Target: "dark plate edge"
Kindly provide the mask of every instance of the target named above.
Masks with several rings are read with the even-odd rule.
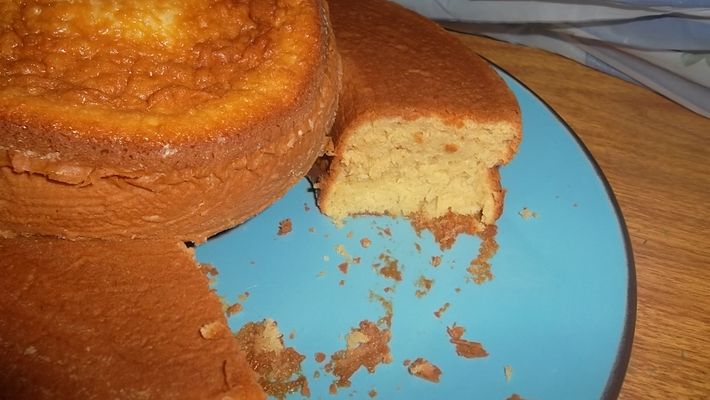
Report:
[[[612,370],[607,380],[601,399],[606,400],[618,399],[629,364],[635,331],[637,303],[636,275],[633,250],[626,222],[618,202],[609,182],[591,152],[586,146],[581,139],[559,114],[546,102],[525,84],[489,59],[481,56],[499,72],[503,73],[520,85],[544,105],[567,130],[574,139],[589,161],[598,177],[602,183],[612,206],[622,234],[626,256],[628,277],[627,286],[627,300],[624,326],[617,353]]]

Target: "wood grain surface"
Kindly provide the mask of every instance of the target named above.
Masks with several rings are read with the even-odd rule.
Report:
[[[710,399],[710,121],[649,90],[599,72],[554,54],[471,35],[455,34],[472,49],[520,80],[552,107],[583,141],[604,172],[618,200],[630,234],[637,275],[637,321],[630,362],[619,399]]]

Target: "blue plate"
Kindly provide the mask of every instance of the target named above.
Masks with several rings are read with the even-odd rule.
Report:
[[[230,325],[236,332],[245,322],[274,318],[284,334],[285,342],[307,357],[301,367],[310,384],[312,398],[366,398],[373,388],[380,399],[433,399],[456,398],[505,399],[515,393],[526,399],[585,399],[616,398],[628,363],[635,318],[635,277],[628,237],[619,209],[603,175],[579,140],[546,105],[512,78],[503,74],[519,101],[523,117],[523,140],[517,157],[501,170],[503,185],[507,190],[504,212],[498,224],[499,250],[491,261],[494,280],[481,284],[471,283],[466,269],[479,252],[479,238],[460,236],[453,248],[442,253],[428,232],[418,238],[406,220],[383,217],[356,217],[337,227],[318,212],[310,185],[304,179],[272,207],[243,225],[219,235],[197,248],[198,261],[212,263],[220,271],[214,286],[227,303],[236,302],[241,293],[250,292],[243,311],[229,318]],[[392,301],[393,313],[391,348],[393,362],[378,366],[374,375],[362,369],[352,375],[352,387],[340,389],[335,397],[327,389],[334,380],[314,358],[316,351],[330,355],[346,346],[344,336],[362,320],[375,321],[384,314],[382,305],[370,298],[371,291]],[[467,328],[464,338],[481,343],[489,354],[486,358],[466,359],[457,355],[445,329],[454,324]],[[442,370],[440,383],[434,383],[409,375],[403,361],[424,357]],[[379,275],[372,266],[384,252],[398,261],[404,278],[399,283]],[[428,295],[416,296],[416,281],[422,276],[435,281]],[[277,235],[280,220],[291,219],[292,231],[285,235]],[[433,313],[447,303],[451,306],[437,318]],[[441,266],[433,267],[432,256],[441,256]],[[359,241],[367,237],[373,244],[365,249]],[[350,263],[346,274],[337,267],[344,262]]]

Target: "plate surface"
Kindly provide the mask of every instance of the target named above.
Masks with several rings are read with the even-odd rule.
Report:
[[[219,271],[214,287],[227,303],[234,303],[244,291],[249,293],[242,312],[230,317],[230,325],[235,332],[246,322],[270,318],[276,320],[287,344],[306,356],[301,369],[310,382],[311,398],[367,398],[373,388],[379,399],[431,399],[458,398],[505,399],[515,393],[526,399],[589,399],[616,397],[627,365],[635,316],[635,282],[633,264],[624,224],[606,181],[578,139],[540,100],[513,79],[502,74],[520,102],[523,118],[523,140],[517,157],[500,171],[506,192],[504,213],[498,223],[498,251],[491,261],[494,278],[482,284],[471,283],[466,269],[478,253],[480,241],[477,237],[460,236],[452,249],[442,252],[427,232],[418,237],[406,220],[383,217],[357,217],[338,228],[318,212],[309,183],[301,180],[285,197],[249,222],[213,238],[197,249],[198,261],[212,263]],[[362,369],[353,375],[351,388],[341,388],[335,397],[327,389],[334,380],[314,358],[316,351],[330,355],[346,347],[344,336],[362,320],[376,321],[385,314],[382,305],[370,299],[371,291],[392,301],[391,363],[378,366],[374,375]],[[481,343],[489,354],[486,358],[466,359],[457,355],[445,328],[454,324],[467,328],[464,338]],[[403,361],[424,357],[443,370],[439,384],[409,375]],[[404,277],[399,283],[382,276],[373,267],[384,252],[397,261]],[[423,276],[434,281],[432,289],[424,296],[416,296],[416,282]],[[293,230],[285,235],[277,235],[280,220],[291,220]],[[433,313],[447,302],[451,306],[437,318]],[[431,261],[433,256],[441,256],[441,265],[434,267]],[[372,242],[366,249],[360,242],[364,237]],[[347,274],[337,267],[349,261]],[[512,373],[508,378],[503,371],[507,366]]]

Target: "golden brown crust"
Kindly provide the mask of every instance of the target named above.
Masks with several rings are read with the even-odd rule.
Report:
[[[0,370],[0,397],[16,399],[63,398],[106,399],[214,399],[229,395],[234,399],[258,400],[265,397],[236,342],[228,330],[220,301],[210,289],[205,274],[198,269],[191,252],[184,245],[171,242],[130,241],[124,242],[91,241],[73,242],[56,239],[18,238],[0,240],[4,279],[0,281],[0,358],[3,366]],[[206,326],[221,326],[220,334],[204,335]]]
[[[375,118],[398,117],[409,119],[420,117],[436,117],[458,127],[468,120],[479,122],[507,122],[520,133],[520,116],[515,97],[502,80],[483,59],[474,54],[463,44],[433,22],[394,3],[383,0],[350,1],[346,0],[330,0],[331,18],[343,61],[344,74],[341,104],[333,132],[336,137],[348,128],[357,126]],[[510,143],[510,154],[503,161],[509,160],[517,148],[518,142]]]
[[[271,91],[267,80],[265,89],[253,88],[242,97],[226,96],[218,105],[208,102],[196,111],[180,114],[142,113],[130,110],[118,117],[104,105],[75,106],[48,105],[40,101],[0,109],[0,214],[0,231],[28,234],[52,235],[67,238],[159,238],[201,242],[211,235],[241,222],[257,213],[284,194],[286,190],[305,174],[324,146],[324,136],[332,124],[340,88],[340,60],[336,52],[325,6],[318,0],[299,2],[299,9],[286,24],[293,32],[278,32],[273,40],[291,40],[296,48],[297,67],[276,66],[283,75],[272,76],[274,83],[293,82]],[[66,121],[67,107],[78,110],[73,121]],[[9,103],[13,98],[0,90],[0,104]],[[158,126],[148,126],[143,119],[158,120]]]

